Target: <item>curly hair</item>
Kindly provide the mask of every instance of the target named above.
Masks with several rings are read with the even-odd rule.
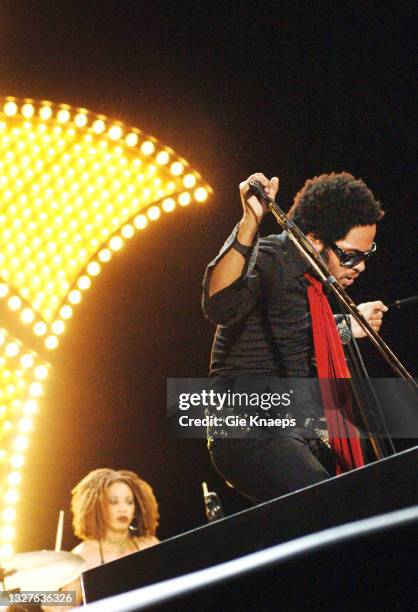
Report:
[[[151,486],[132,471],[124,470],[118,471],[106,468],[100,468],[92,471],[79,482],[72,490],[71,508],[73,515],[73,526],[75,535],[83,540],[90,539],[98,539],[104,537],[106,529],[104,508],[107,502],[106,489],[115,482],[122,482],[129,486],[133,494],[135,505],[135,513],[138,523],[138,536],[154,536],[159,522],[159,516],[158,505]]]
[[[352,227],[375,224],[385,215],[380,203],[375,199],[373,194],[361,179],[356,179],[350,174],[346,172],[325,174],[307,180],[303,188],[298,192],[290,209],[288,215],[300,228],[305,234],[311,233],[321,240],[335,242],[345,237]]]

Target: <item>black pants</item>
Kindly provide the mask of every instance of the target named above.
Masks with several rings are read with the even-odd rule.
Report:
[[[212,461],[217,470],[227,482],[255,503],[260,503],[286,494],[329,478],[330,474],[312,453],[306,439],[296,436],[262,440],[250,439],[223,439],[215,440],[210,450]]]

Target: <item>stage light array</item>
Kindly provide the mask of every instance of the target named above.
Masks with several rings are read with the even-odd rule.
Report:
[[[33,332],[29,336],[42,343],[45,350],[55,350],[77,306],[103,268],[130,239],[160,217],[192,203],[203,204],[212,192],[199,173],[171,149],[140,130],[83,109],[45,101],[21,100],[0,97],[0,306],[7,307],[14,320]],[[49,364],[4,328],[0,328],[0,558],[13,553],[14,527],[21,475],[33,422],[50,368]]]
[[[20,101],[9,98],[4,101],[0,115],[0,230],[4,247],[0,251],[0,297],[22,322],[42,339],[47,349],[55,349],[77,305],[103,267],[128,240],[164,213],[170,213],[177,207],[205,201],[212,191],[198,173],[170,149],[137,129],[129,129],[124,125],[81,109],[46,102]]]
[[[50,366],[33,352],[26,349],[20,341],[10,335],[4,328],[0,328],[0,490],[0,559],[13,553],[13,542],[15,534],[14,522],[16,517],[16,506],[19,500],[19,491],[22,480],[22,475],[21,471],[25,463],[25,453],[29,443],[30,434],[33,428],[33,420],[38,410],[38,402],[44,392],[44,386],[49,373]]]

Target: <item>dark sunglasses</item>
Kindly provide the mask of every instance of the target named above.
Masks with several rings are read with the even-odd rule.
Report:
[[[364,252],[360,251],[351,252],[347,252],[338,247],[335,243],[328,242],[329,247],[334,251],[343,267],[353,268],[360,263],[367,260],[376,250],[376,243],[373,243],[372,248],[368,251]]]

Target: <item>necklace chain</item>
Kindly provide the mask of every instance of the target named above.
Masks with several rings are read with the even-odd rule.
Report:
[[[108,549],[106,552],[116,553],[121,554],[125,553],[129,550],[130,546],[129,545],[131,541],[133,546],[136,550],[140,550],[134,538],[129,536],[128,537],[123,544],[119,544],[116,549]],[[102,559],[102,563],[104,563],[104,559],[103,555],[105,551],[103,549],[103,545],[109,544],[114,545],[115,543],[110,540],[104,540],[98,539]]]

